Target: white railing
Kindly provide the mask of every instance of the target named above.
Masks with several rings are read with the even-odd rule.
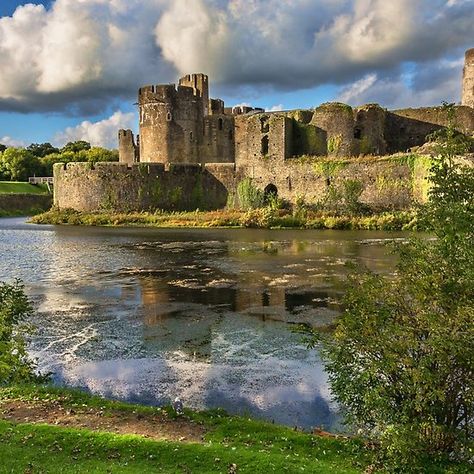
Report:
[[[54,177],[29,177],[28,182],[31,184],[53,184]]]

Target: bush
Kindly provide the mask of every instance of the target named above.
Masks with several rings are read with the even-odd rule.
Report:
[[[258,189],[253,183],[251,178],[245,178],[238,184],[237,189],[237,206],[244,210],[248,210],[261,208],[265,206],[265,199],[264,192]]]
[[[364,186],[361,181],[354,179],[347,179],[338,185],[330,185],[322,200],[316,204],[317,209],[328,212],[339,213],[345,215],[360,215],[368,212],[368,207],[359,201],[364,190]]]
[[[326,363],[334,396],[344,407],[347,421],[380,444],[380,458],[387,469],[396,472],[409,472],[417,470],[423,456],[462,458],[472,456],[474,433],[474,301],[474,169],[457,163],[455,155],[466,151],[452,125],[437,135],[439,154],[432,167],[432,184],[429,203],[418,211],[418,224],[429,229],[437,239],[413,239],[396,247],[399,257],[396,276],[389,278],[360,269],[350,274],[348,291],[345,298],[345,312],[339,317],[333,336],[311,333],[310,345],[321,344],[321,351]]]
[[[241,218],[240,222],[242,226],[249,228],[267,228],[272,227],[275,216],[274,212],[269,208],[260,208],[247,211]]]
[[[26,348],[25,336],[30,333],[31,327],[25,324],[26,319],[31,315],[32,308],[25,294],[23,285],[18,281],[10,285],[0,281],[0,385],[18,382],[26,382],[39,379],[34,373],[35,367],[35,363],[29,359]]]

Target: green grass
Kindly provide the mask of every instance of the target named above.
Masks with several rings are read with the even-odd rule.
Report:
[[[195,413],[186,410],[185,417],[203,424],[208,431],[204,443],[198,444],[148,440],[142,437],[60,427],[52,425],[13,424],[6,421],[0,421],[0,461],[0,473],[14,472],[89,473],[142,473],[153,472],[176,473],[227,473],[230,464],[237,464],[239,473],[294,473],[298,472],[319,473],[359,473],[363,471],[367,463],[359,450],[360,443],[352,440],[319,437],[295,431],[285,427],[240,417],[228,416],[223,411]],[[48,387],[17,387],[9,389],[0,389],[0,400],[60,400],[63,406],[100,407],[104,410],[131,410],[145,415],[156,413],[159,409],[103,400],[80,392]]]
[[[37,185],[33,185],[26,182],[20,182],[0,181],[0,194],[48,194],[48,188],[46,184]]]
[[[32,207],[27,209],[11,210],[6,210],[0,209],[0,218],[5,217],[15,217],[30,216],[34,216],[44,212],[44,208],[34,207]]]
[[[165,441],[156,441],[133,435],[124,435],[43,424],[13,423],[0,419],[0,473],[146,473],[150,472],[175,473],[228,473],[230,464],[238,465],[238,473],[338,473],[342,474],[363,473],[371,463],[374,453],[366,449],[361,440],[344,438],[322,437],[295,431],[290,428],[242,417],[230,416],[221,410],[198,412],[185,410],[184,419],[201,424],[206,430],[204,441],[200,443],[188,443]],[[122,413],[132,412],[143,417],[164,413],[169,417],[175,417],[171,408],[150,407],[107,400],[76,390],[47,386],[28,385],[0,388],[0,404],[7,401],[44,403],[48,401],[60,405],[65,409],[75,409],[76,415],[83,411],[100,408],[103,416],[110,417]],[[472,472],[469,465],[427,459],[420,473],[440,474]],[[379,469],[371,472],[384,473],[382,465]]]

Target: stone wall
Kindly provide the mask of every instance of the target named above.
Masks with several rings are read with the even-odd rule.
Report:
[[[474,48],[467,51],[465,55],[465,63],[463,73],[462,105],[468,106],[474,108]]]
[[[386,111],[377,104],[368,104],[354,110],[354,136],[351,154],[355,156],[360,155],[375,155],[379,156],[386,154],[387,145],[385,137],[385,131]]]
[[[340,157],[352,156],[354,133],[354,118],[353,109],[349,106],[345,104],[335,103],[327,103],[320,106],[315,109],[312,119],[311,124],[326,132],[327,138],[327,151],[329,156]]]
[[[177,89],[173,85],[144,86],[139,90],[140,162],[179,163],[199,163],[199,147],[202,141],[204,108],[209,104],[200,96],[195,96],[193,88],[179,85]]]
[[[284,160],[292,155],[291,149],[292,145],[292,120],[283,114],[273,113],[262,113],[264,114],[243,115],[235,117],[235,160],[237,167],[245,165],[254,165],[266,160]]]
[[[224,182],[233,187],[233,164],[230,170],[224,164],[213,169],[218,178],[202,165],[174,164],[167,166],[157,163],[138,163],[130,166],[120,163],[97,163],[93,165],[86,163],[70,163],[66,165],[58,163],[54,165],[54,205],[62,209],[69,208],[84,211],[117,211],[122,212],[161,209],[165,210],[216,209],[226,206],[228,192]]]
[[[235,159],[235,136],[234,132],[235,128],[233,116],[229,116],[216,114],[204,118],[203,142],[200,151],[200,163],[217,163],[221,162],[234,163]]]
[[[448,115],[446,109],[441,107],[436,107],[396,110],[388,112],[386,117],[384,134],[387,145],[387,152],[392,153],[401,151],[405,151],[415,146],[423,145],[426,141],[428,135],[439,129],[448,125],[449,121]],[[455,115],[454,120],[456,127],[459,131],[468,135],[472,135],[474,131],[474,108],[463,106],[457,106],[455,109]]]
[[[140,139],[136,146],[129,131],[119,131],[120,162],[129,164],[135,161],[150,163],[193,163],[198,164],[220,162],[250,165],[261,157],[280,157],[284,159],[297,156],[326,156],[337,158],[365,155],[382,156],[388,153],[404,152],[409,149],[424,144],[429,134],[448,124],[447,110],[437,107],[388,111],[376,104],[370,104],[355,108],[343,103],[325,103],[314,109],[276,112],[269,113],[262,109],[246,106],[226,107],[222,100],[209,98],[209,78],[204,74],[190,74],[179,79],[178,88],[174,84],[162,85],[152,85],[141,87],[138,94]],[[456,107],[456,119],[458,130],[471,136],[474,131],[474,49],[467,50],[463,78],[462,106]]]
[[[428,168],[418,167],[416,178],[414,173],[416,161],[414,157],[403,155],[389,157],[361,160],[309,159],[291,159],[284,162],[277,160],[268,160],[257,165],[237,168],[238,176],[249,176],[260,190],[264,190],[271,184],[277,188],[279,197],[283,198],[293,203],[302,198],[306,202],[314,204],[323,200],[326,196],[330,187],[341,187],[345,180],[356,180],[362,183],[364,190],[360,200],[375,210],[390,210],[410,208],[415,201],[419,201],[422,197],[420,193]]]
[[[278,196],[293,203],[302,198],[307,202],[314,204],[324,199],[331,187],[342,187],[345,180],[358,180],[363,186],[362,201],[375,210],[410,208],[414,201],[420,200],[428,167],[418,166],[414,156],[399,155],[386,158],[357,160],[315,159],[282,159],[272,156],[236,167],[232,164],[216,163],[201,165],[174,164],[170,165],[141,163],[129,166],[118,163],[98,163],[93,166],[87,163],[56,164],[54,168],[55,205],[61,208],[71,208],[83,211],[116,211],[120,212],[161,209],[169,211],[176,210],[206,210],[224,208],[230,197],[235,195],[240,181],[248,176],[259,189],[264,190],[270,185],[276,186]],[[285,121],[276,121],[281,125]]]
[[[30,194],[0,194],[0,212],[9,213],[24,213],[32,210],[39,211],[46,211],[52,206],[52,195]]]
[[[137,145],[135,144],[133,132],[130,130],[125,130],[121,129],[118,133],[119,151],[120,162],[124,163],[131,164],[138,161],[138,154]]]

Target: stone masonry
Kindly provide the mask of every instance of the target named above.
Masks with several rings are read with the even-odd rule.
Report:
[[[209,98],[209,78],[202,73],[181,77],[178,84],[143,86],[138,91],[139,135],[135,138],[131,130],[118,131],[120,164],[99,164],[88,168],[84,165],[56,165],[55,170],[55,204],[62,208],[70,207],[79,210],[118,209],[123,210],[158,209],[173,210],[223,208],[236,190],[238,183],[248,177],[262,190],[270,188],[291,203],[304,196],[308,200],[320,199],[331,184],[349,179],[359,179],[364,185],[363,199],[374,208],[408,208],[417,197],[413,187],[413,163],[381,159],[386,155],[404,153],[424,144],[429,134],[447,125],[448,117],[445,109],[441,106],[389,111],[374,103],[355,108],[342,103],[327,103],[310,110],[267,112],[249,107],[227,108],[222,100]],[[466,52],[463,80],[462,105],[455,107],[455,122],[458,131],[471,136],[474,131],[474,48]]]

